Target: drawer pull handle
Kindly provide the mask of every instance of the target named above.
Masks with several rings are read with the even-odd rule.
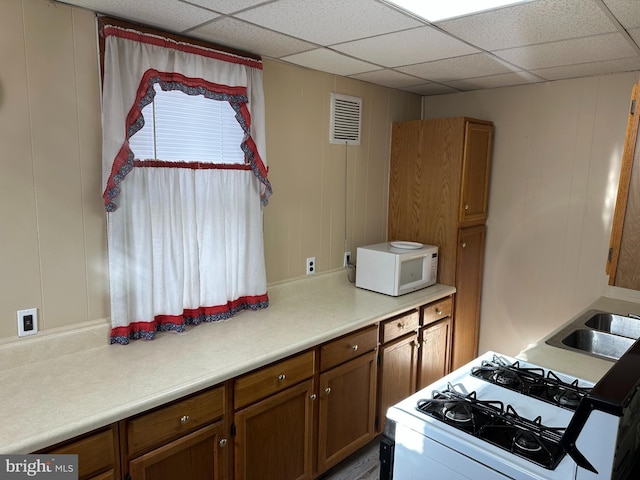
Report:
[[[187,424],[189,420],[189,416],[187,415],[185,415],[180,418],[180,423],[183,425]]]
[[[437,307],[436,307],[435,311],[437,315],[441,315],[442,313],[442,309]]]
[[[278,377],[278,381],[281,382],[282,382],[286,379],[286,375],[284,374],[280,374]]]
[[[398,322],[398,327],[400,330],[404,330],[406,327],[406,325],[404,323],[400,322],[399,324]]]
[[[317,396],[316,394],[311,394],[309,398],[313,401],[314,400],[316,400]]]
[[[419,349],[421,345],[420,344],[419,342],[415,341],[413,341],[412,344],[416,349]]]
[[[469,205],[467,204],[465,204],[464,208],[465,212],[467,210],[469,210]]]
[[[222,438],[219,442],[219,446],[222,448],[226,446],[227,444],[227,440],[226,438]]]
[[[331,388],[330,387],[326,387],[324,390],[324,391],[327,395],[330,394],[331,390]]]
[[[354,352],[358,350],[358,345],[356,344],[351,347],[351,348]]]
[[[466,242],[463,241],[461,244],[462,248],[466,248],[467,245]]]

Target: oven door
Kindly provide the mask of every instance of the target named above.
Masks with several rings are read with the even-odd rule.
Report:
[[[397,423],[395,442],[392,479],[397,480],[423,480],[427,478],[454,480],[505,480],[511,478],[481,464],[470,458],[405,426]]]

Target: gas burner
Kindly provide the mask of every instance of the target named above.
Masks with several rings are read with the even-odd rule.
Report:
[[[552,396],[553,398],[559,405],[567,407],[576,408],[580,402],[582,396],[577,393],[578,392],[567,390],[560,390]]]
[[[470,404],[459,401],[451,401],[445,403],[442,410],[445,418],[453,422],[458,423],[464,423],[471,422],[473,418],[472,408]]]
[[[491,376],[492,381],[497,384],[509,387],[515,387],[522,384],[522,382],[517,373],[504,368],[498,368]]]
[[[534,433],[528,431],[524,431],[516,434],[514,441],[514,446],[522,451],[530,454],[540,452],[543,448],[539,439]]]

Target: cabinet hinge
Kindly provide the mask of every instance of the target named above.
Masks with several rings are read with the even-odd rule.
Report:
[[[236,428],[235,423],[232,423],[230,429],[230,435],[231,437],[235,437],[236,435]]]
[[[630,112],[630,113],[632,116],[635,112],[635,105],[636,101],[634,98],[631,103]]]

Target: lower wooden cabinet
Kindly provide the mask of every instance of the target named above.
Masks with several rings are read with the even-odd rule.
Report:
[[[376,351],[371,351],[332,369],[320,374],[319,391],[318,464],[318,472],[324,472],[373,439],[374,434],[376,387]]]
[[[120,469],[118,433],[117,423],[110,426],[70,440],[36,453],[63,454],[78,454],[78,480],[116,480],[120,478]]]
[[[227,479],[230,446],[226,434],[226,386],[219,386],[187,397],[120,422],[120,436],[122,443],[122,469],[126,480],[223,480]]]
[[[128,478],[132,480],[173,480],[177,479],[208,480],[218,480],[222,478],[221,457],[220,451],[226,447],[227,441],[224,437],[223,422],[217,422],[160,447],[129,462],[129,473]]]
[[[420,347],[420,359],[418,367],[418,389],[421,389],[433,383],[450,372],[452,324],[451,319],[452,318],[448,317],[433,324],[427,326],[420,329],[419,337]]]

